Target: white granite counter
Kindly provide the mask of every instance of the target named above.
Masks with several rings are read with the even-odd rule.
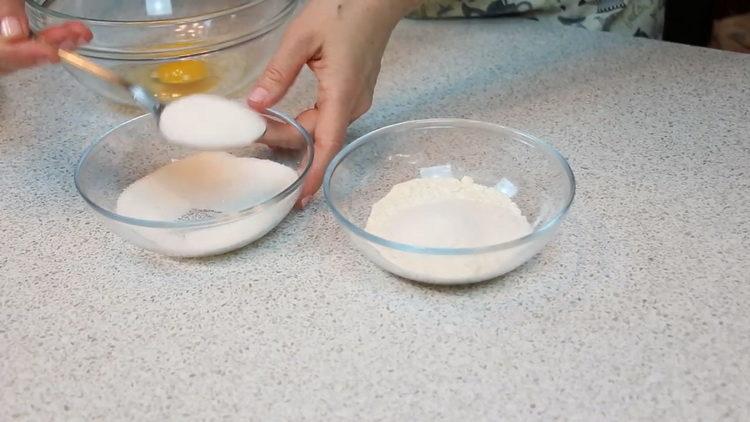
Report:
[[[387,54],[373,110],[350,129],[351,138],[371,129],[406,119],[444,116],[480,119],[522,129],[551,142],[567,156],[579,182],[576,201],[558,236],[537,258],[501,279],[469,287],[437,288],[407,282],[385,274],[352,249],[320,197],[305,211],[292,214],[277,230],[253,246],[214,259],[172,260],[130,246],[100,225],[73,187],[73,168],[84,146],[134,112],[114,107],[84,90],[58,67],[0,78],[0,420],[122,420],[208,419],[277,420],[750,420],[750,56],[570,29],[548,29],[531,21],[493,20],[480,22],[404,22],[397,30]],[[293,112],[310,104],[308,74],[282,107]]]

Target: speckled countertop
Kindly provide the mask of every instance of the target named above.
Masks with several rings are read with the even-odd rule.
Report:
[[[523,129],[550,141],[567,155],[579,181],[576,201],[557,238],[534,261],[498,280],[464,288],[437,288],[406,282],[385,274],[352,249],[319,197],[308,210],[291,215],[277,230],[254,246],[214,259],[173,260],[135,249],[104,229],[76,193],[72,181],[74,165],[85,144],[132,113],[95,98],[58,69],[51,68],[0,78],[0,420],[140,420],[236,418],[246,420],[750,420],[750,57],[574,29],[550,29],[529,21],[474,22],[406,22],[398,28],[386,56],[374,110],[352,127],[350,136],[403,119],[442,116],[471,117]],[[311,77],[307,74],[283,107],[293,112],[308,106]]]

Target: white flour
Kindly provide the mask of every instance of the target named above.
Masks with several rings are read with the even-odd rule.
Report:
[[[489,246],[519,238],[531,233],[532,228],[517,206],[508,196],[493,188],[477,184],[468,176],[460,180],[450,177],[415,179],[395,185],[387,195],[373,205],[366,227],[367,231],[385,239],[416,246],[442,248],[469,248]],[[404,252],[377,246],[386,268],[405,277],[423,281],[469,282],[495,276],[498,270],[516,262],[515,255],[505,251],[483,255],[435,256]]]
[[[118,197],[116,209],[118,214],[134,218],[159,221],[187,221],[234,213],[266,201],[282,191],[295,182],[298,176],[293,169],[269,160],[246,157],[237,157],[225,152],[202,152],[166,165],[131,184]],[[147,243],[147,248],[173,256],[202,256],[225,252],[242,246],[264,235],[279,223],[288,214],[297,195],[291,195],[284,200],[257,213],[227,224],[197,228],[173,229],[137,228],[129,227],[136,238],[130,239],[139,244]]]
[[[219,96],[207,94],[196,94],[183,97],[170,103],[164,108],[159,121],[159,127],[164,137],[172,143],[181,145],[200,150],[222,150],[241,147],[249,145],[262,137],[266,129],[266,123],[263,117],[243,104]]]

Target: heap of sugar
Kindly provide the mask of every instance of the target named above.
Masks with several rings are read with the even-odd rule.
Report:
[[[118,197],[116,208],[118,214],[128,217],[146,220],[171,222],[203,220],[224,215],[230,215],[264,202],[285,190],[297,180],[298,175],[293,169],[273,161],[248,157],[238,157],[225,152],[201,152],[166,165],[129,185]],[[173,256],[201,256],[224,252],[244,245],[265,234],[283,219],[293,206],[295,195],[290,195],[286,199],[255,214],[228,224],[198,228],[153,229],[143,228],[137,235],[151,240],[149,248]]]
[[[206,94],[196,94],[184,97],[168,104],[162,112],[159,122],[159,127],[162,134],[169,142],[200,150],[222,150],[246,146],[261,138],[266,131],[266,122],[263,117],[243,104],[219,96]]]

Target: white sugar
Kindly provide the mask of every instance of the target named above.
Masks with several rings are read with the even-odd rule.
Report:
[[[293,184],[299,176],[293,169],[273,161],[247,157],[237,157],[225,152],[202,152],[164,166],[128,186],[119,196],[116,209],[118,214],[128,217],[146,220],[172,222],[197,220],[233,214],[264,202],[280,193]],[[174,256],[201,256],[224,252],[243,246],[267,233],[287,215],[293,205],[296,195],[289,195],[285,199],[254,214],[223,225],[194,228],[134,229],[136,235],[150,239],[153,245],[150,249]]]
[[[172,143],[199,150],[222,150],[247,146],[262,137],[266,129],[266,123],[263,117],[243,104],[216,95],[202,94],[197,94],[181,98],[167,105],[161,115],[159,123],[160,130],[164,137]]]

